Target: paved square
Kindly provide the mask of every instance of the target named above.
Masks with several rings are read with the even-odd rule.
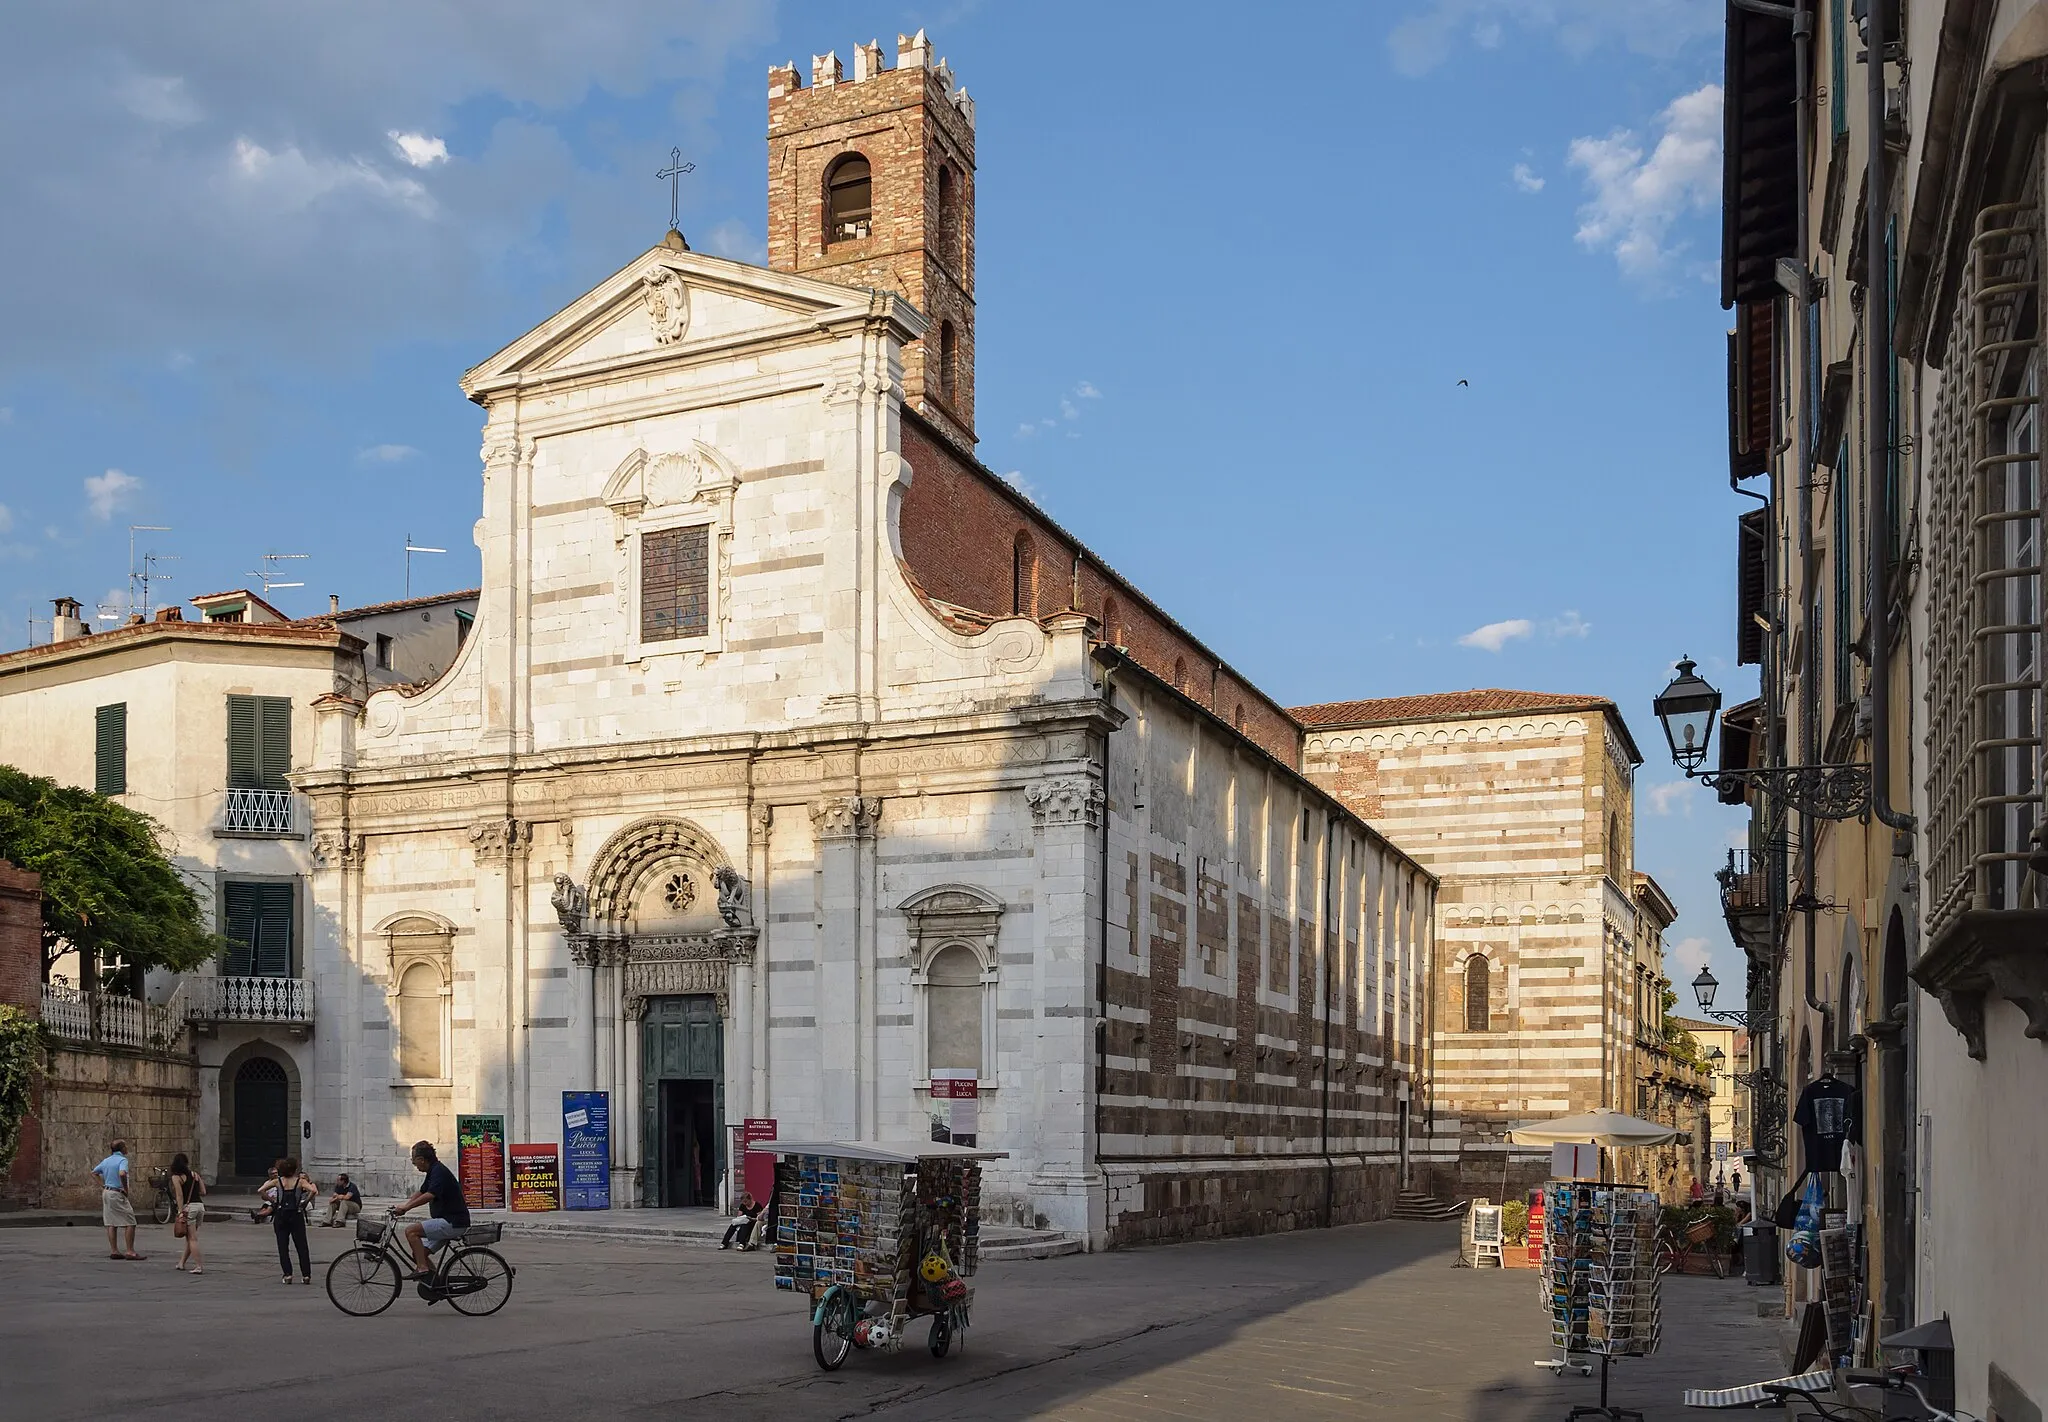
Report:
[[[339,1314],[324,1295],[324,1269],[351,1233],[314,1229],[315,1287],[279,1284],[270,1229],[226,1221],[206,1226],[207,1274],[181,1276],[167,1231],[144,1229],[144,1263],[107,1261],[99,1229],[0,1228],[0,1343],[6,1416],[52,1422],[264,1415],[293,1419],[584,1417],[883,1418],[1333,1418],[1553,1419],[1596,1394],[1597,1380],[1553,1377],[1530,1364],[1550,1352],[1533,1272],[1452,1269],[1454,1226],[1406,1223],[984,1266],[965,1354],[937,1362],[922,1347],[922,1327],[895,1357],[856,1353],[837,1374],[817,1370],[801,1303],[771,1288],[768,1257],[634,1242],[507,1237],[500,1249],[520,1270],[511,1303],[493,1318],[471,1319],[405,1294],[384,1315],[363,1321]],[[1654,1418],[1680,1418],[1679,1388],[1756,1380],[1781,1373],[1751,1291],[1737,1281],[1667,1280],[1665,1353],[1615,1367],[1615,1397]]]

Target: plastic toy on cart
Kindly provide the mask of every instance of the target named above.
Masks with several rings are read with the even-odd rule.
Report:
[[[935,1142],[777,1141],[760,1146],[777,1157],[772,1223],[776,1288],[809,1295],[815,1355],[820,1368],[836,1371],[856,1348],[893,1353],[903,1348],[912,1320],[931,1317],[926,1346],[940,1359],[963,1343],[975,1292],[966,1281],[977,1272],[979,1254],[981,1161],[1006,1158],[1008,1153]]]

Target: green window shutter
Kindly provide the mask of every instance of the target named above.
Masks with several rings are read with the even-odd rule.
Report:
[[[281,791],[289,788],[286,776],[291,760],[291,702],[288,698],[260,697],[260,745],[262,766],[260,788]]]
[[[261,788],[260,721],[258,698],[231,694],[228,699],[228,786],[233,789]]]
[[[262,886],[240,882],[229,882],[223,886],[223,899],[221,932],[230,941],[221,961],[222,974],[232,976],[246,976],[252,974],[259,902],[257,890]]]
[[[96,747],[95,790],[99,795],[110,796],[126,794],[126,703],[117,703],[96,708]]]
[[[1832,45],[1830,103],[1833,136],[1840,139],[1848,131],[1847,30],[1847,15],[1844,0],[1832,0],[1829,21]]]
[[[231,941],[221,963],[221,972],[234,976],[291,976],[294,966],[296,884],[289,882],[255,882],[231,881],[223,887],[222,934]]]

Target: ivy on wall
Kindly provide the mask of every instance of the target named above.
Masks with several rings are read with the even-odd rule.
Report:
[[[30,1110],[44,1062],[42,1026],[36,1020],[14,1006],[0,1005],[0,1174],[11,1168],[19,1147],[22,1128]]]

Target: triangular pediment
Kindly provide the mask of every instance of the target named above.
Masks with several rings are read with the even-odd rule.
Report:
[[[925,322],[900,297],[832,284],[663,245],[650,249],[572,303],[468,372],[461,383],[470,398],[487,398],[494,389],[521,385],[543,372],[552,379],[601,378],[609,370],[782,337],[803,337],[821,327],[885,315],[901,326],[900,339],[914,339]]]

